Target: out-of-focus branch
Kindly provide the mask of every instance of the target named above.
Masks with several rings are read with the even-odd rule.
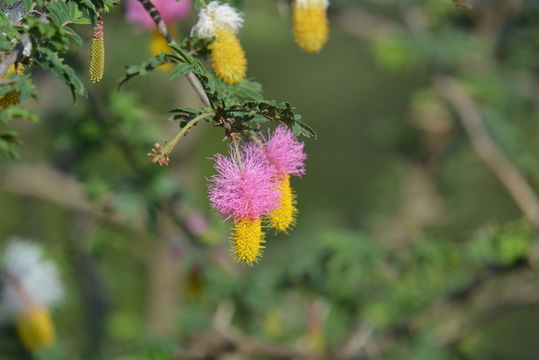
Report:
[[[220,302],[214,315],[213,326],[213,331],[209,333],[198,334],[190,338],[187,349],[178,356],[178,359],[187,360],[199,360],[213,358],[220,358],[227,355],[239,355],[243,357],[250,358],[257,356],[274,359],[305,359],[314,360],[330,358],[305,352],[288,345],[278,344],[259,340],[244,334],[232,326],[232,320],[235,309],[232,303],[226,302]]]
[[[354,359],[358,357],[358,355],[364,352],[368,354],[367,358],[371,360],[379,359],[380,357],[377,347],[372,340],[372,336],[373,328],[369,325],[365,323],[360,323],[352,334],[347,342],[343,345],[342,350],[338,351],[334,358],[339,360]]]
[[[83,331],[85,340],[84,349],[84,353],[88,356],[96,357],[100,355],[105,337],[106,320],[110,310],[109,295],[106,290],[103,282],[103,278],[99,271],[99,267],[94,257],[84,249],[88,240],[95,228],[95,219],[93,219],[83,212],[77,211],[72,211],[69,216],[70,218],[70,234],[71,242],[67,245],[69,246],[70,256],[75,260],[71,262],[74,269],[77,280],[76,282],[81,294],[81,299],[84,304],[84,319],[83,326],[85,331]]]
[[[169,45],[177,45],[177,43],[168,30],[166,25],[162,19],[158,11],[149,0],[138,0],[149,14],[152,18],[155,23],[160,34],[165,37],[166,40]],[[209,99],[202,85],[197,77],[191,72],[185,75],[187,79],[198,95],[205,106],[211,107]]]
[[[83,186],[75,178],[71,176],[44,165],[36,165],[18,164],[16,165],[11,165],[4,169],[2,176],[1,183],[6,190],[19,195],[33,197],[60,205],[61,206],[70,209],[94,214],[100,218],[106,215],[103,210],[104,204],[92,204],[88,199],[85,194]]]
[[[286,345],[261,341],[240,333],[231,333],[226,335],[219,333],[207,333],[192,337],[188,348],[177,357],[177,359],[190,360],[216,359],[228,355],[238,354],[244,358],[263,357],[273,359],[305,359],[314,360],[331,359],[331,357],[304,353]]]
[[[377,15],[368,12],[359,7],[353,7],[351,6],[336,16],[336,20],[343,29],[350,34],[365,40],[372,40],[373,37],[384,35],[392,34],[398,31],[402,26],[393,21]]]
[[[481,114],[479,107],[465,89],[455,80],[450,77],[444,76],[435,79],[435,87],[438,91],[448,102],[455,110],[471,142],[472,147],[481,160],[488,166],[507,190],[527,219],[534,227],[539,228],[539,200],[535,192],[526,179],[497,146],[482,123]]]
[[[114,194],[103,195],[102,200],[96,201],[90,200],[87,196],[83,185],[74,177],[44,165],[36,165],[18,164],[6,167],[0,177],[0,185],[8,191],[18,195],[31,197],[56,204],[68,209],[83,212],[101,219],[105,219],[123,226],[127,225],[121,214],[116,214],[108,210],[110,204],[114,202]],[[191,241],[196,241],[196,235],[189,231],[188,227],[184,220],[176,213],[171,204],[165,204],[162,209],[185,233]],[[146,232],[145,222],[142,217],[131,219],[128,225],[130,229],[140,232]]]

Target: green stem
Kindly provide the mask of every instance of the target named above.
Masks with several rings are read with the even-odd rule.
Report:
[[[215,112],[207,112],[209,113],[204,113],[196,117],[188,122],[178,133],[172,140],[163,147],[163,149],[158,156],[157,155],[153,162],[158,162],[163,156],[169,154],[173,150],[176,145],[186,132],[198,122],[203,119],[207,117],[215,115]]]
[[[234,137],[232,137],[232,139],[234,146],[236,157],[241,171],[243,171],[243,166],[242,162],[239,148],[237,139]]]

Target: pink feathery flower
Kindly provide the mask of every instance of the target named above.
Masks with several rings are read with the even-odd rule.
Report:
[[[225,218],[245,219],[254,220],[270,213],[278,204],[279,194],[274,185],[274,172],[269,166],[261,148],[249,147],[242,151],[240,164],[232,148],[228,157],[219,154],[215,155],[215,168],[218,173],[210,178],[211,183],[209,187],[209,198],[213,207]]]
[[[278,174],[288,174],[298,176],[305,174],[305,168],[304,163],[307,156],[303,150],[304,144],[296,139],[293,134],[292,131],[285,126],[281,125],[274,130],[265,144],[265,151],[268,161]]]
[[[168,25],[180,20],[188,15],[191,9],[191,0],[150,0],[162,16],[163,21]],[[126,9],[126,17],[128,21],[142,26],[149,29],[153,29],[156,27],[154,22],[142,5],[138,0],[127,0]]]

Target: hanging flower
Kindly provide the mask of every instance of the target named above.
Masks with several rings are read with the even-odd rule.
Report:
[[[243,24],[243,15],[229,5],[218,1],[213,1],[200,10],[197,24],[193,27],[191,35],[206,39],[215,39],[209,46],[212,66],[215,72],[220,79],[229,84],[235,84],[243,80],[246,74],[247,66],[247,62],[244,51],[236,34]]]
[[[0,111],[4,110],[10,106],[20,104],[20,92],[14,90],[9,92],[4,95],[0,96]],[[20,64],[18,65],[12,64],[2,78],[2,79],[6,79],[8,74],[12,73],[21,74],[24,72],[24,67]]]
[[[165,38],[158,32],[154,21],[138,0],[127,0],[126,11],[126,19],[132,23],[140,26],[151,31],[152,34],[150,46],[150,50],[152,57],[162,52],[172,52]],[[191,0],[151,0],[152,3],[159,12],[169,31],[174,35],[174,31],[173,24],[185,18],[189,13],[191,9]],[[167,71],[174,66],[170,63],[166,63],[159,67],[160,70]]]
[[[93,35],[90,50],[89,78],[91,82],[96,83],[102,80],[104,74],[105,58],[104,37],[103,20],[101,16],[100,16],[96,25],[93,29]]]
[[[7,246],[4,253],[2,274],[3,290],[0,300],[0,319],[5,321],[10,320],[15,322],[19,338],[25,347],[31,352],[41,348],[49,347],[54,341],[54,326],[49,312],[50,308],[58,304],[63,296],[63,287],[56,268],[53,263],[45,259],[39,247],[28,241],[14,238]]]
[[[329,4],[329,0],[293,0],[292,7],[293,34],[296,42],[300,48],[307,52],[316,53],[320,51],[327,41],[329,36],[328,20],[326,10]]]
[[[277,127],[262,147],[268,163],[270,167],[274,170],[276,187],[280,194],[278,206],[269,213],[270,226],[279,231],[287,231],[294,223],[297,212],[295,195],[290,184],[290,175],[300,176],[305,173],[304,162],[306,158],[306,154],[303,150],[304,144],[296,140],[292,132],[286,127],[281,125]],[[257,144],[251,143],[246,146],[250,148],[259,147]]]
[[[275,188],[273,180],[274,174],[260,148],[249,147],[239,155],[231,149],[229,157],[215,154],[215,168],[218,174],[213,176],[209,188],[209,198],[212,205],[222,217],[234,219],[235,229],[232,237],[233,241],[233,250],[237,260],[249,264],[253,263],[260,255],[264,235],[261,224],[261,217],[269,214],[278,204],[278,194]]]

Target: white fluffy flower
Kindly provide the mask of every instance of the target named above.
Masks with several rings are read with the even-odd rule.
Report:
[[[196,24],[192,29],[191,36],[196,36],[207,39],[214,37],[217,29],[230,29],[237,33],[243,24],[243,15],[233,7],[225,3],[222,3],[218,1],[213,1],[201,9],[198,15],[198,20]]]
[[[11,319],[24,312],[27,306],[30,305],[49,308],[55,305],[62,299],[64,291],[56,266],[44,257],[40,248],[36,245],[26,240],[16,238],[11,240],[5,249],[2,261],[2,281],[3,285],[0,300],[0,319]]]
[[[329,5],[329,0],[295,0],[296,4],[300,7],[304,7],[305,8],[309,7],[323,5],[326,9]]]

